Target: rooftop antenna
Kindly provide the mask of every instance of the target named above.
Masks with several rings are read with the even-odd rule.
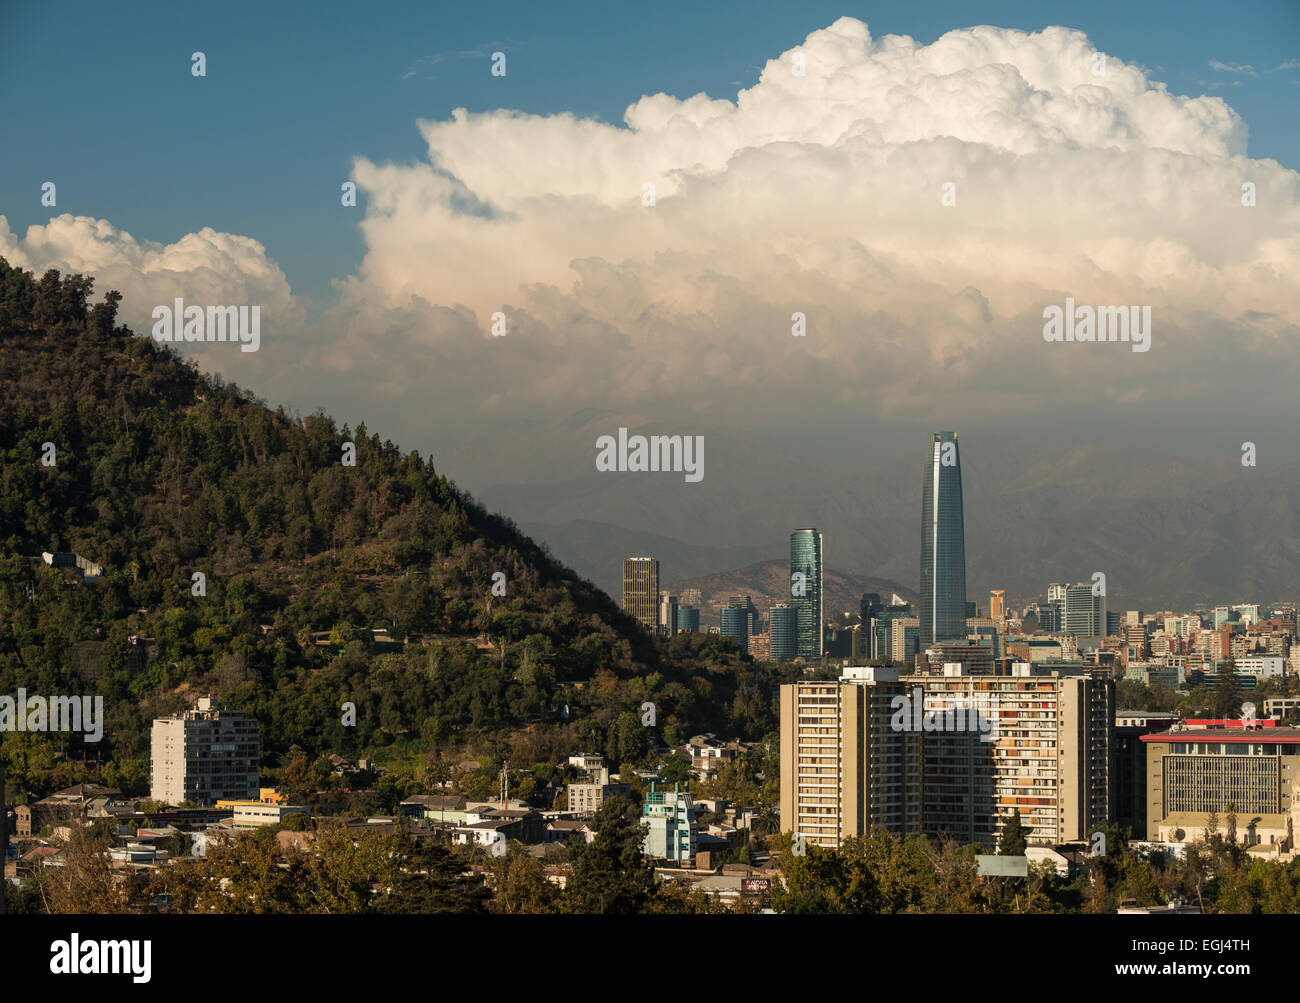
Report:
[[[508,761],[503,761],[500,790],[503,811],[508,809]]]

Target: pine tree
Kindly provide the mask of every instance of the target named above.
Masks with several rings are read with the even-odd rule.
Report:
[[[1014,808],[1012,814],[1008,820],[999,839],[997,851],[999,855],[1023,855],[1026,849],[1027,841],[1021,820],[1019,808]]]
[[[655,890],[656,875],[644,854],[645,828],[640,822],[634,806],[625,799],[613,797],[605,800],[596,814],[592,824],[596,834],[592,842],[579,847],[575,855],[573,876],[566,890],[565,905],[568,912],[587,914],[638,914],[643,912]]]
[[[1216,676],[1214,699],[1215,716],[1222,718],[1230,718],[1240,716],[1242,691],[1235,670],[1235,662],[1229,658],[1219,667]]]

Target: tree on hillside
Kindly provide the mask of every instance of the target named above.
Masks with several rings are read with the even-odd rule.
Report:
[[[429,841],[418,844],[402,830],[395,846],[396,871],[391,876],[389,886],[378,902],[378,911],[382,913],[423,914],[480,914],[486,912],[490,896],[482,876],[468,871],[468,862],[451,847]]]
[[[1242,689],[1235,671],[1235,662],[1230,658],[1221,664],[1216,674],[1215,688],[1213,696],[1213,704],[1215,716],[1221,718],[1241,717]]]
[[[619,796],[604,800],[592,821],[595,837],[592,842],[578,845],[573,859],[573,874],[565,891],[564,908],[569,913],[632,915],[641,913],[655,891],[657,878],[644,853],[645,826],[641,822],[634,805]]]
[[[997,852],[1001,855],[1024,855],[1027,845],[1026,834],[1022,825],[1020,812],[1018,807],[1013,810],[999,838]]]
[[[492,912],[509,914],[548,914],[556,911],[559,889],[547,879],[540,862],[525,849],[512,846],[509,854],[496,860],[494,870]]]

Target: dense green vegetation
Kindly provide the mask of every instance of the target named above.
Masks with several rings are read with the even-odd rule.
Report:
[[[126,882],[116,880],[104,853],[112,841],[102,825],[75,829],[63,852],[64,866],[33,871],[9,894],[14,913],[417,913],[610,914],[751,912],[765,904],[762,898],[738,899],[729,905],[676,884],[657,881],[652,865],[641,856],[642,821],[628,801],[610,797],[591,822],[597,837],[589,844],[575,838],[545,863],[515,843],[505,857],[491,858],[481,848],[455,847],[433,840],[416,843],[407,832],[349,831],[330,819],[315,825],[305,850],[278,842],[276,825],[210,843],[206,860],[183,858],[170,867],[135,874]],[[979,878],[976,854],[987,849],[919,835],[900,837],[882,831],[846,839],[837,850],[808,844],[805,855],[793,855],[789,833],[771,836],[780,873],[771,876],[770,907],[789,914],[1008,913],[1112,913],[1125,904],[1154,907],[1179,902],[1213,914],[1272,914],[1300,912],[1300,861],[1282,863],[1253,857],[1230,837],[1235,821],[1231,812],[1203,838],[1186,846],[1183,860],[1131,848],[1116,827],[1106,827],[1108,853],[1088,858],[1076,874],[1062,877],[1049,863],[1031,864],[1027,878]],[[549,879],[563,875],[563,887]]]
[[[703,895],[660,883],[641,850],[644,827],[633,805],[620,798],[609,798],[591,821],[597,837],[589,844],[574,838],[547,867],[562,868],[567,879],[563,890],[548,879],[543,863],[516,844],[505,857],[491,858],[482,848],[450,846],[439,840],[417,841],[405,830],[350,832],[334,820],[315,827],[304,850],[279,843],[276,825],[209,843],[206,859],[185,858],[170,867],[131,875],[128,881],[116,880],[105,853],[112,841],[103,824],[74,830],[64,850],[64,866],[32,872],[10,894],[10,910],[19,914],[160,912],[164,913],[389,914],[581,914],[702,913],[727,911]]]
[[[149,721],[208,693],[259,718],[268,777],[302,756],[310,763],[330,753],[400,762],[422,778],[426,768],[472,755],[491,762],[547,763],[578,748],[603,752],[611,762],[644,762],[656,740],[672,744],[703,730],[757,739],[777,730],[776,687],[790,670],[753,662],[722,637],[651,638],[600,591],[565,568],[502,516],[490,514],[416,453],[404,453],[363,426],[340,428],[324,413],[304,417],[269,408],[248,391],[205,375],[170,349],[116,324],[117,293],[91,305],[92,279],[49,271],[39,279],[0,260],[0,694],[103,694],[107,721],[104,741],[87,746],[75,735],[8,734],[0,751],[9,766],[9,800],[16,803],[86,778],[140,794],[147,785]],[[104,567],[103,577],[83,584],[35,559],[44,551],[77,553]],[[645,700],[656,704],[656,728],[642,727],[640,707]],[[372,632],[382,628],[396,641],[416,634],[411,643],[375,644]],[[356,466],[342,465],[344,442],[356,443]],[[343,725],[343,703],[356,703],[355,726]],[[505,574],[506,595],[491,595],[496,572]],[[205,595],[191,593],[196,571],[206,578]],[[55,465],[43,465],[47,442],[55,444]]]
[[[1107,854],[1089,858],[1080,872],[1068,877],[1058,875],[1050,863],[1030,864],[1028,878],[979,879],[976,856],[980,848],[918,835],[899,837],[882,832],[846,839],[838,850],[808,845],[806,856],[793,857],[788,833],[774,837],[785,882],[773,891],[772,906],[781,912],[827,914],[925,912],[962,913],[1113,913],[1125,902],[1136,906],[1191,905],[1207,913],[1255,914],[1300,912],[1300,860],[1283,863],[1254,857],[1227,835],[1235,821],[1229,812],[1223,831],[1213,828],[1203,839],[1186,845],[1184,859],[1133,849],[1115,826],[1105,826]]]
[[[1132,680],[1122,679],[1117,682],[1117,706],[1124,710],[1173,711],[1187,718],[1207,717],[1236,718],[1241,716],[1243,702],[1256,703],[1258,717],[1262,717],[1265,698],[1300,695],[1300,678],[1288,676],[1261,679],[1255,688],[1242,687],[1230,660],[1220,667],[1215,677],[1215,687],[1195,686],[1183,691],[1175,691],[1162,686],[1147,686]],[[1287,719],[1284,723],[1300,723]]]

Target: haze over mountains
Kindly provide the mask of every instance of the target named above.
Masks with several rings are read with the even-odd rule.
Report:
[[[1273,601],[1300,592],[1300,521],[1290,503],[1300,485],[1300,466],[1292,462],[1242,467],[1239,452],[1182,443],[1182,453],[1106,442],[1060,450],[1049,441],[980,435],[957,426],[962,452],[969,597],[985,607],[988,588],[1006,588],[1013,603],[1040,596],[1051,581],[1089,580],[1095,571],[1105,571],[1112,609],[1181,607],[1236,600]],[[596,473],[594,438],[622,424],[647,435],[687,432],[685,426],[587,410],[557,425],[555,456],[575,458],[561,470],[479,491],[485,503],[514,517],[531,537],[547,542],[557,557],[617,598],[621,591],[621,557],[642,553],[660,558],[663,584],[725,572],[787,555],[790,530],[809,525],[823,530],[827,569],[915,589],[918,575],[924,436],[917,436],[915,449],[869,458],[813,447],[803,450],[722,427],[705,430],[705,479],[694,485],[671,473]]]
[[[701,613],[701,623],[711,625],[719,623],[719,611],[734,596],[749,595],[764,614],[770,602],[789,601],[790,583],[788,557],[751,564],[736,570],[665,583],[662,587],[679,596],[687,587],[699,588],[705,598]],[[862,594],[869,592],[878,593],[885,604],[889,604],[893,593],[914,604],[918,599],[916,592],[893,581],[843,573],[828,567],[823,573],[823,608],[826,618],[838,620],[843,613],[858,615]]]

